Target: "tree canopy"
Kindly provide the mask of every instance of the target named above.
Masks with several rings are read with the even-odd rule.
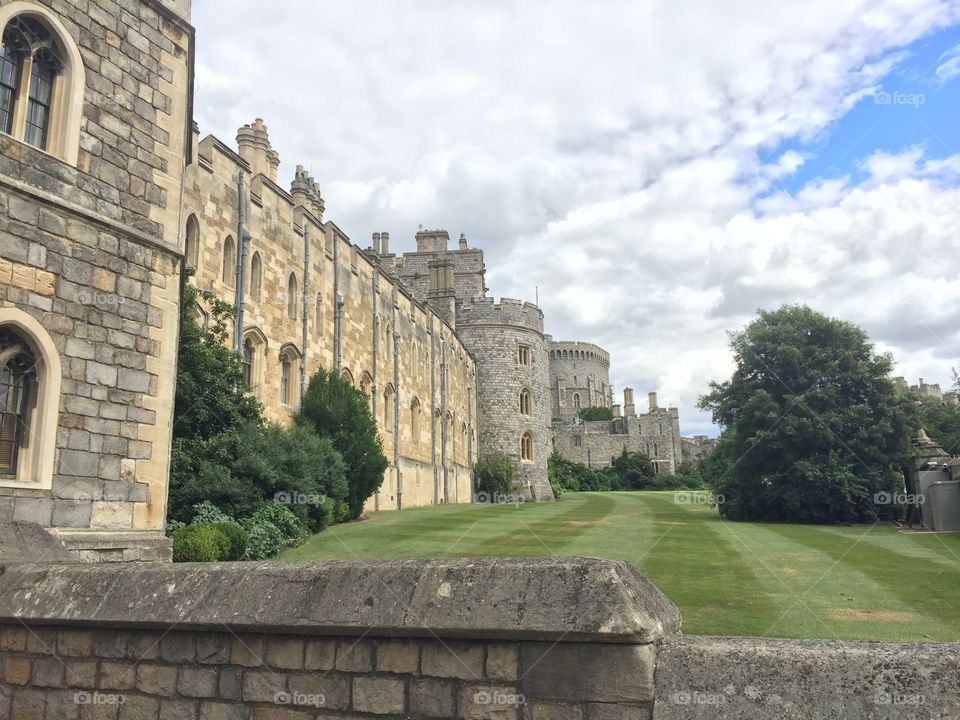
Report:
[[[710,464],[721,473],[708,472],[717,494],[725,496],[719,512],[730,519],[823,523],[864,521],[897,513],[897,508],[875,503],[875,494],[901,489],[903,465],[911,455],[910,439],[916,425],[915,408],[891,380],[892,358],[875,352],[864,331],[853,324],[828,317],[805,306],[785,306],[773,311],[760,311],[757,319],[730,338],[736,369],[730,381],[711,384],[711,391],[700,399],[700,408],[711,410],[714,420],[724,431]]]

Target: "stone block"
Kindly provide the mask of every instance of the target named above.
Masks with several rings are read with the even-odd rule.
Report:
[[[158,720],[198,720],[199,705],[198,701],[191,701],[176,699],[161,699]]]
[[[229,663],[231,639],[228,635],[219,633],[201,635],[196,638],[196,658],[199,663],[204,664],[216,664],[221,665]],[[147,488],[144,484],[136,487]]]
[[[218,680],[216,668],[180,668],[177,684],[177,690],[180,695],[185,697],[204,698],[215,697]]]
[[[92,632],[80,630],[68,630],[64,629],[59,631],[58,642],[58,653],[63,656],[74,657],[88,657],[92,654],[93,640]]]
[[[457,678],[478,681],[484,677],[484,646],[480,643],[473,643],[446,641],[437,640],[423,645],[421,657],[421,668],[422,674],[427,676]]]
[[[335,666],[337,670],[348,672],[370,672],[374,670],[373,653],[373,643],[369,640],[339,640],[338,645]]]
[[[286,675],[265,670],[261,671],[244,672],[242,697],[245,702],[273,702],[279,693],[286,692]]]
[[[33,627],[28,630],[27,641],[27,652],[33,654],[55,655],[57,651],[57,630],[52,628]]]
[[[0,651],[23,652],[27,649],[27,628],[19,626],[2,626],[0,629]]]
[[[123,704],[119,706],[119,720],[155,720],[158,716],[161,701],[157,698],[130,694],[125,694]]]
[[[378,672],[385,672],[403,674],[417,674],[419,670],[419,644],[411,641],[391,640],[378,642],[376,648],[376,667]]]
[[[651,704],[635,705],[612,703],[589,703],[586,707],[586,712],[589,720],[650,720],[653,716],[653,708]]]
[[[59,470],[61,474],[76,476],[91,477],[97,477],[97,473],[99,468],[99,454],[74,450],[62,450],[60,454],[60,461]]]
[[[288,692],[302,703],[316,703],[318,708],[329,710],[345,710],[349,707],[351,696],[351,683],[349,677],[326,674],[318,675],[289,675],[288,680]]]
[[[518,680],[519,658],[519,648],[518,644],[494,643],[488,646],[486,662],[486,676],[491,679],[506,680]]]
[[[103,661],[100,665],[98,688],[105,690],[130,690],[135,687],[137,676],[137,667],[135,663],[127,662]]]
[[[155,696],[172,697],[177,693],[177,667],[143,663],[138,666],[136,684],[137,689],[146,694]],[[195,698],[195,695],[188,695]]]
[[[46,694],[44,691],[24,688],[14,692],[11,707],[11,716],[12,720],[44,720],[44,713]]]
[[[253,710],[249,707],[221,702],[205,701],[200,704],[199,716],[199,720],[250,720],[252,716]]]
[[[356,677],[353,682],[353,708],[355,712],[362,712],[374,714],[402,714],[405,710],[405,682],[401,679],[374,677]]]
[[[4,681],[10,684],[23,686],[29,683],[31,675],[31,661],[26,658],[14,656],[8,656],[3,659],[3,677]]]
[[[220,670],[218,683],[219,691],[219,696],[224,699],[233,700],[239,700],[242,696],[243,676],[242,671],[237,670],[227,667]]]
[[[51,498],[16,498],[14,501],[14,511],[13,518],[15,522],[34,523],[43,527],[47,527],[51,526],[53,504]]]
[[[82,660],[66,659],[66,682],[68,687],[91,690],[96,687],[97,661],[93,660]]]
[[[52,526],[60,528],[85,528],[90,526],[92,514],[91,501],[80,499],[76,500],[53,500]]]
[[[652,702],[655,649],[651,644],[634,645],[579,643],[521,643],[521,654],[524,673],[521,687],[524,695],[531,698],[572,702],[612,702],[635,703]]]
[[[335,664],[337,643],[335,640],[317,639],[308,639],[306,642],[304,668],[310,670],[329,670],[333,669]]]
[[[264,664],[272,668],[299,670],[304,668],[304,640],[297,638],[273,637],[267,639],[267,651]]]
[[[126,652],[128,657],[135,660],[155,660],[159,655],[159,650],[161,638],[156,633],[146,632],[132,632],[128,635]]]
[[[194,634],[183,632],[170,633],[163,637],[160,642],[160,657],[163,661],[176,664],[184,664],[194,662],[196,655],[196,644]]]
[[[263,665],[263,659],[265,655],[265,640],[261,637],[256,637],[246,635],[233,638],[230,664],[246,667],[259,667]]]
[[[523,714],[524,720],[583,720],[583,711],[581,706],[577,704],[545,703],[534,702],[524,703],[523,710]],[[590,720],[594,720],[591,716]]]
[[[430,678],[411,679],[409,691],[410,714],[416,716],[438,718],[452,718],[454,711],[454,686],[452,681],[434,679]]]
[[[95,501],[92,506],[91,528],[106,530],[128,530],[132,527],[133,513],[133,504],[126,502],[117,502]]]

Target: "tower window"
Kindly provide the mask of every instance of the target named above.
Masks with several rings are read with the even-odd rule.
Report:
[[[280,397],[281,402],[286,405],[290,405],[290,385],[292,364],[288,355],[284,354],[281,358]]]
[[[16,335],[0,329],[0,476],[15,477],[21,449],[27,444],[29,437],[27,430],[29,426],[28,416],[36,383],[35,358],[27,346]]]
[[[521,460],[523,461],[532,462],[534,458],[533,451],[533,435],[528,431],[523,434],[521,438]]]
[[[243,344],[243,358],[242,356],[243,366],[244,382],[247,389],[252,389],[253,371],[253,345],[251,339],[247,337]]]
[[[531,363],[531,356],[530,347],[525,345],[519,345],[518,350],[518,364],[525,366],[529,366]]]
[[[530,392],[525,388],[521,390],[519,397],[519,409],[521,414],[530,416],[532,414],[531,409],[532,405]]]

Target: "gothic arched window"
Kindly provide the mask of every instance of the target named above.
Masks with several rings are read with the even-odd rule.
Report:
[[[249,293],[250,297],[255,301],[259,301],[261,296],[262,280],[262,264],[261,257],[259,252],[254,252],[251,261]]]
[[[530,392],[525,388],[520,391],[519,400],[519,409],[521,414],[526,415],[532,415],[531,407],[532,405]]]
[[[185,261],[188,266],[195,269],[199,269],[199,224],[195,215],[191,214],[188,219],[186,227],[185,244]]]
[[[36,363],[34,355],[27,344],[15,334],[0,328],[0,476],[16,477],[21,448],[29,442],[29,412],[36,393]]]
[[[223,248],[222,271],[221,278],[222,282],[232,288],[235,284],[236,264],[236,247],[232,236],[227,236],[224,242]]]
[[[526,461],[533,461],[534,457],[533,452],[533,435],[528,431],[523,434],[521,438],[521,460]]]

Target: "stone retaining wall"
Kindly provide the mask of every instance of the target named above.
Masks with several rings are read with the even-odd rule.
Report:
[[[343,718],[464,718],[471,720],[665,720],[711,718],[958,718],[960,646],[817,642],[738,638],[680,637],[678,610],[631,565],[589,558],[520,558],[364,562],[82,566],[11,565],[0,569],[0,720],[331,720]]]

